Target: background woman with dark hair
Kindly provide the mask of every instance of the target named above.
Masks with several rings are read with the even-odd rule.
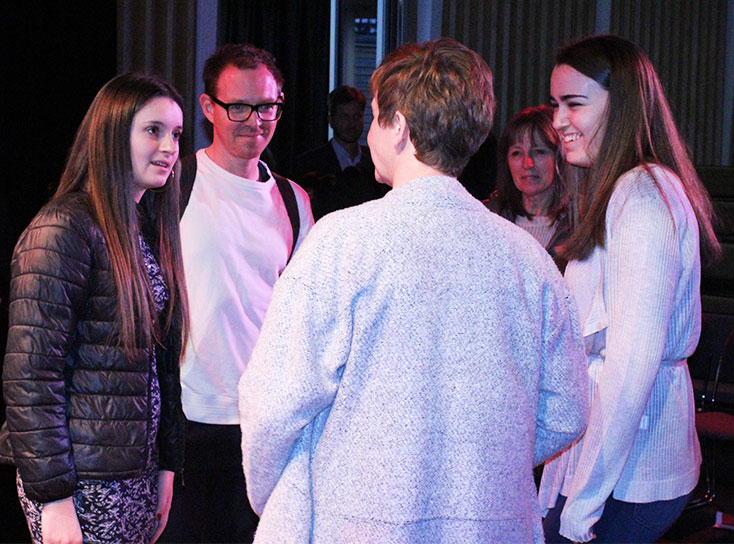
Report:
[[[699,477],[700,450],[696,434],[692,385],[686,362],[698,343],[701,319],[700,286],[701,256],[715,258],[721,249],[713,233],[711,201],[695,172],[674,123],[660,82],[649,59],[635,44],[614,36],[595,36],[561,48],[551,78],[551,100],[555,110],[554,125],[561,137],[567,163],[585,168],[587,174],[574,185],[570,205],[574,227],[563,253],[569,260],[565,276],[578,305],[582,331],[585,337],[591,383],[591,414],[585,436],[546,466],[540,490],[541,507],[550,508],[544,524],[547,542],[588,542],[655,542],[680,514]]]
[[[182,127],[182,98],[169,83],[151,76],[128,74],[114,78],[99,91],[79,128],[57,191],[20,237],[12,262],[9,330],[3,377],[8,421],[0,449],[18,468],[18,492],[34,542],[148,542],[156,540],[167,520],[171,500],[173,472],[182,466],[182,413],[180,401],[179,357],[187,329],[187,306],[181,262],[178,222],[178,183],[173,175]],[[156,192],[146,199],[146,212],[139,203],[147,189]]]
[[[553,113],[550,107],[543,105],[523,110],[514,115],[506,125],[499,141],[497,188],[485,203],[489,209],[511,221],[530,233],[551,255],[561,271],[565,269],[565,261],[558,253],[557,247],[568,237],[568,223],[563,198],[565,186],[564,177],[565,164],[561,155],[560,138],[553,126]]]

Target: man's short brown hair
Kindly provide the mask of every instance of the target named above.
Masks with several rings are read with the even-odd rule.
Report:
[[[370,90],[377,101],[380,126],[391,125],[397,110],[405,116],[418,160],[451,176],[458,176],[487,136],[492,126],[495,103],[491,71],[480,55],[450,38],[441,38],[419,44],[406,44],[386,56],[370,79]]]
[[[203,79],[205,87],[205,93],[211,96],[216,96],[218,80],[222,72],[227,66],[232,65],[242,70],[255,69],[261,65],[266,67],[271,73],[281,91],[285,80],[276,63],[274,57],[267,51],[256,47],[250,44],[225,44],[218,47],[205,63],[203,70]]]
[[[328,115],[333,115],[336,107],[356,102],[360,105],[363,110],[366,106],[366,99],[363,93],[358,89],[354,87],[344,85],[332,90],[327,99]]]

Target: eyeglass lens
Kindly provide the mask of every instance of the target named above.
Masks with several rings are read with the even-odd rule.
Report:
[[[231,104],[228,108],[228,115],[232,121],[245,121],[249,119],[254,109],[259,118],[264,121],[273,121],[279,118],[282,105],[276,103],[274,104],[261,104],[253,106],[246,104]]]

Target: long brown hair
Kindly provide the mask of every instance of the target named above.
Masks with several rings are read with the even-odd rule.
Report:
[[[511,215],[510,219],[514,221],[517,216],[532,217],[524,207],[522,192],[515,186],[508,164],[507,155],[511,146],[522,141],[526,133],[532,143],[539,138],[553,153],[554,163],[553,196],[549,209],[550,217],[554,222],[565,208],[564,196],[565,192],[565,162],[562,157],[560,137],[558,133],[553,127],[553,111],[548,105],[541,105],[536,107],[529,107],[517,113],[509,120],[504,129],[498,143],[497,159],[498,163],[496,189],[493,200],[497,199],[497,206],[502,210],[508,210]]]
[[[182,263],[179,229],[179,185],[173,174],[166,183],[166,190],[158,193],[151,200],[150,219],[157,243],[154,250],[157,254],[161,271],[169,290],[169,302],[164,320],[160,324],[155,311],[150,284],[144,269],[139,243],[141,228],[141,214],[134,200],[131,186],[133,174],[130,146],[130,134],[134,115],[152,98],[167,97],[183,107],[182,96],[167,82],[158,77],[130,72],[113,78],[97,94],[77,131],[55,198],[73,191],[86,191],[90,196],[94,211],[107,245],[118,297],[118,321],[120,325],[120,340],[130,358],[139,347],[151,348],[154,341],[161,342],[175,321],[181,325],[182,348],[188,335],[188,307]]]
[[[649,170],[649,164],[663,165],[675,173],[680,179],[698,221],[702,256],[705,263],[715,260],[721,255],[721,247],[714,232],[713,223],[714,214],[710,196],[698,177],[672,116],[662,85],[650,60],[638,46],[627,40],[611,34],[589,37],[561,48],[556,57],[556,65],[567,65],[595,81],[609,93],[605,131],[598,154],[588,172],[572,188],[570,204],[572,222],[576,225],[562,253],[569,259],[585,259],[596,246],[604,247],[606,210],[617,181],[624,173],[640,165]]]
[[[262,65],[270,71],[280,91],[284,84],[284,78],[276,63],[275,59],[271,53],[247,43],[241,44],[230,43],[219,46],[205,62],[202,75],[206,94],[216,97],[220,74],[231,64],[241,70],[255,69]]]

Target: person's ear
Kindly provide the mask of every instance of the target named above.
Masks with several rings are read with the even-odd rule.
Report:
[[[213,110],[215,105],[210,96],[206,93],[202,93],[199,98],[199,102],[203,113],[206,118],[213,124]]]
[[[410,133],[405,116],[399,111],[397,111],[393,119],[392,129],[394,130],[395,146],[397,151],[401,152],[409,141]]]

